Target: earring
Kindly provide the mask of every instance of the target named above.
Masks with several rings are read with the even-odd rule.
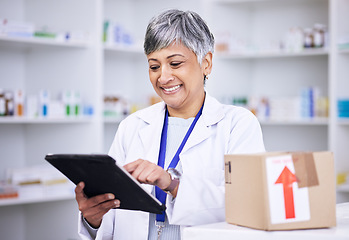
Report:
[[[204,80],[208,80],[209,79],[209,75],[207,74],[208,75],[204,75]]]

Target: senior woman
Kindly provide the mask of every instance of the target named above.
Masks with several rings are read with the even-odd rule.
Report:
[[[132,114],[120,123],[119,127],[109,153],[113,157],[140,182],[146,184],[146,189],[166,204],[166,212],[162,215],[150,214],[146,212],[117,209],[121,203],[111,194],[106,194],[87,199],[83,192],[84,184],[80,183],[76,188],[76,198],[81,213],[79,232],[82,238],[139,240],[156,239],[181,239],[181,227],[225,221],[224,154],[261,152],[265,151],[260,126],[257,120],[251,112],[243,108],[230,105],[223,105],[205,92],[205,83],[212,68],[212,56],[214,49],[214,38],[205,22],[197,13],[189,11],[168,10],[153,18],[147,27],[144,45],[144,50],[148,60],[150,81],[154,89],[163,101]]]

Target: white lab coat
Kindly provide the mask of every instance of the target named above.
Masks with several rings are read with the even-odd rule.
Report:
[[[233,153],[265,152],[260,125],[254,115],[249,111],[243,108],[230,105],[223,105],[213,98],[206,94],[203,112],[180,155],[180,159],[183,171],[176,199],[172,201],[171,196],[168,196],[166,212],[170,223],[183,226],[206,224],[225,220],[225,200],[224,195],[225,191],[224,170],[224,154]],[[119,164],[123,165],[141,158],[156,163],[158,159],[161,133],[163,125],[165,106],[164,101],[139,111],[131,115],[121,122],[109,153],[113,157],[117,160]],[[147,240],[149,220],[149,214],[141,211],[117,210],[112,209],[106,214],[98,231],[96,239]],[[80,218],[79,232],[83,239],[91,239]],[[153,186],[145,185],[146,189],[151,193]]]

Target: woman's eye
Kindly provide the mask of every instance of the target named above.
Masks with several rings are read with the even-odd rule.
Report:
[[[155,70],[159,69],[159,66],[156,65],[153,65],[149,66],[150,69],[154,71]]]
[[[171,66],[176,67],[180,66],[182,62],[171,62]]]

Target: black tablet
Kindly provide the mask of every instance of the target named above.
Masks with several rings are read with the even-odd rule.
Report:
[[[142,185],[122,167],[117,165],[115,160],[108,155],[96,154],[49,154],[45,156],[46,160],[61,172],[75,184],[77,184],[82,181],[85,183],[84,193],[89,197],[90,197],[106,193],[113,193],[120,202],[120,209],[137,210],[160,214],[167,208],[160,201],[143,189]]]

